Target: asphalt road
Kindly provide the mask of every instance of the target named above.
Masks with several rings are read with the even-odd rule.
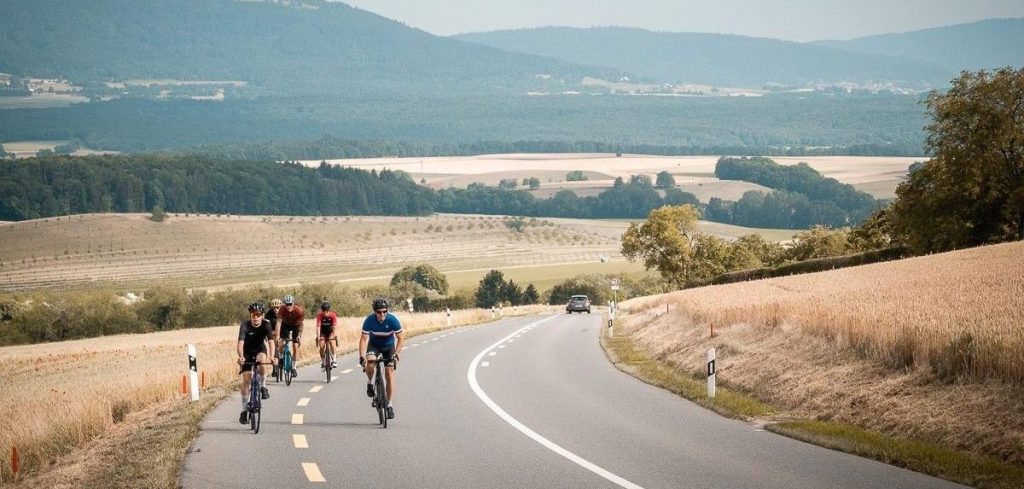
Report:
[[[366,377],[359,371],[355,355],[340,356],[336,379],[328,384],[317,366],[304,368],[290,387],[269,383],[272,397],[264,403],[262,428],[258,435],[236,421],[241,408],[238,396],[233,396],[209,414],[187,457],[181,481],[185,488],[229,487],[278,488],[317,486],[402,488],[445,487],[505,487],[786,488],[940,488],[961,486],[880,463],[795,441],[710,412],[672,394],[643,383],[613,368],[598,344],[599,315],[518,317],[409,339],[397,372],[394,419],[382,430],[365,394]]]

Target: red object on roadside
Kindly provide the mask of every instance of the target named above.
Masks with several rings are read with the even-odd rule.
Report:
[[[17,474],[19,470],[19,459],[18,452],[16,446],[12,446],[12,457],[11,462],[12,470],[13,474]]]
[[[201,374],[201,387],[205,389],[205,371],[202,371]]]
[[[185,374],[182,375],[181,387],[181,391],[182,395],[187,393],[187,389],[186,376]]]

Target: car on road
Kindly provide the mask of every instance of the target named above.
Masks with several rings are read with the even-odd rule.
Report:
[[[586,295],[572,295],[566,306],[566,313],[570,314],[574,312],[584,312],[591,313],[591,305],[589,299]]]

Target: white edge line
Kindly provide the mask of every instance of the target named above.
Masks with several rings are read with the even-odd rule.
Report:
[[[496,414],[513,427],[543,446],[563,457],[621,487],[632,489],[642,489],[641,487],[592,463],[556,444],[522,424],[499,406],[485,393],[477,382],[476,373],[477,366],[486,353],[520,332],[524,329],[534,326],[560,316],[560,314],[534,322],[502,339],[480,352],[470,364],[467,374],[468,381],[473,392]]]

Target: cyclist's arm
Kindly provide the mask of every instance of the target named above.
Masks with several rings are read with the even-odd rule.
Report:
[[[316,328],[318,332],[320,330],[323,319],[325,316],[323,312],[317,314],[316,319]]]
[[[368,347],[369,332],[363,331],[360,338],[359,347],[359,357],[365,359]]]
[[[271,362],[275,362],[276,358],[275,354],[276,344],[271,337],[269,337],[263,341],[267,344],[269,358]]]
[[[404,342],[404,333],[400,330],[395,333],[396,341],[395,352],[393,353],[397,356],[403,348]]]
[[[237,350],[238,360],[241,364],[244,360],[244,340],[239,340],[237,343]]]
[[[332,319],[330,335],[332,338],[336,337],[336,333],[338,324],[338,319],[336,313],[332,311],[331,313]]]

